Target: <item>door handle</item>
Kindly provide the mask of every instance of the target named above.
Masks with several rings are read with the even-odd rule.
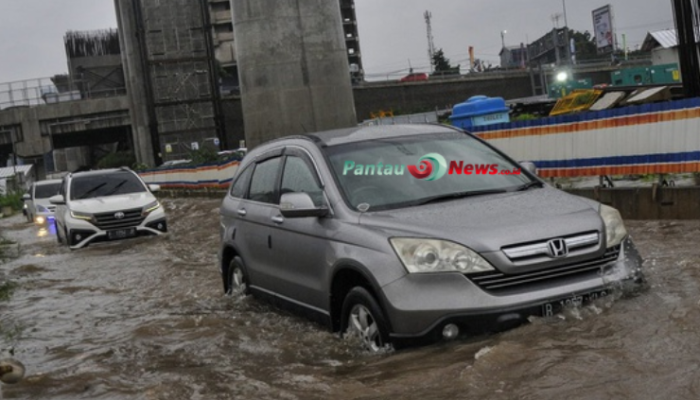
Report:
[[[274,223],[278,224],[282,224],[284,222],[284,218],[281,216],[275,216],[271,218]]]
[[[238,215],[242,217],[246,216],[247,215],[247,211],[244,209],[241,209],[237,210]]]

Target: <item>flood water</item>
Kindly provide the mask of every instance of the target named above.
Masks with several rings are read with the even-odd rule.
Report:
[[[646,260],[644,268],[651,288],[635,297],[607,300],[501,334],[378,355],[365,354],[354,344],[312,323],[279,311],[251,298],[224,296],[216,262],[218,243],[218,200],[180,199],[165,201],[171,232],[167,237],[99,244],[76,252],[57,246],[54,234],[24,223],[22,215],[0,221],[1,235],[21,243],[21,258],[0,263],[0,275],[20,284],[9,302],[0,303],[0,358],[11,348],[28,369],[23,383],[0,388],[5,399],[342,399],[669,399],[700,399],[700,221],[628,222],[628,228]]]

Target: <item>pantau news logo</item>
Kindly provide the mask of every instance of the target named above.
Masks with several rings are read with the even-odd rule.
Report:
[[[346,161],[343,170],[343,175],[367,176],[404,176],[406,169],[415,178],[427,181],[433,181],[438,180],[446,175],[521,175],[521,168],[509,169],[500,169],[499,164],[477,164],[465,163],[465,161],[450,161],[449,167],[446,158],[437,153],[430,153],[420,158],[418,165],[408,165],[398,164],[394,165],[381,163],[373,164],[358,164],[353,161]]]

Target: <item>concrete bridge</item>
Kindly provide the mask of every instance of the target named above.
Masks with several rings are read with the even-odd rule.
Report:
[[[16,148],[16,154],[27,162],[35,163],[41,177],[45,171],[62,170],[71,170],[95,161],[91,155],[96,147],[114,145],[130,148],[134,144],[128,96],[116,96],[29,106],[21,106],[0,110],[0,163],[4,163]],[[526,71],[505,71],[479,74],[464,75],[451,79],[442,79],[410,83],[387,82],[362,84],[353,88],[358,121],[369,119],[371,113],[383,110],[391,110],[395,113],[411,113],[450,108],[474,95],[498,96],[509,99],[533,96],[532,75]],[[237,147],[241,140],[245,140],[241,100],[236,95],[222,98],[225,133],[230,147]],[[610,83],[610,72],[618,68],[609,66],[581,67],[576,73],[577,78],[591,78],[594,83]],[[551,81],[554,70],[546,72],[546,80]]]

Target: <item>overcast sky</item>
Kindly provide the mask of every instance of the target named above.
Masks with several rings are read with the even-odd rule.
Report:
[[[428,69],[426,24],[423,15],[427,9],[432,13],[434,42],[437,48],[442,48],[453,64],[467,64],[469,46],[475,46],[476,57],[498,64],[498,55],[501,45],[501,31],[507,30],[506,42],[509,46],[539,38],[553,27],[552,15],[563,11],[562,0],[355,0],[357,10],[363,59],[366,75],[378,77],[391,73],[400,74],[411,64],[416,70]],[[66,31],[103,29],[117,27],[113,0],[0,0],[0,82],[46,77],[67,71],[62,39]],[[626,32],[631,49],[641,44],[647,31],[674,27],[670,0],[566,0],[569,26],[573,29],[592,31],[591,10],[612,3],[618,36]]]

